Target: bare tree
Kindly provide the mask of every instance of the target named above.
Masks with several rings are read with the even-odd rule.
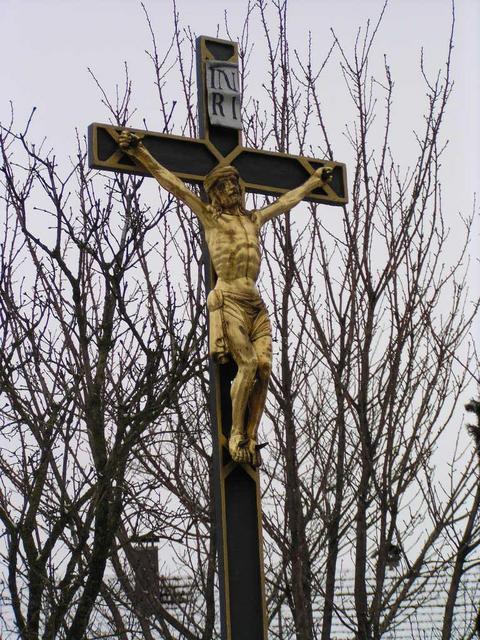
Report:
[[[462,578],[468,568],[467,561],[468,557],[473,549],[478,545],[478,530],[474,533],[479,505],[480,497],[480,482],[478,482],[478,469],[477,471],[477,486],[472,507],[468,518],[465,523],[464,528],[458,543],[454,560],[453,569],[446,605],[442,631],[442,640],[445,640],[451,637],[454,619],[454,612],[455,604]],[[477,419],[477,425],[466,425],[473,439],[477,458],[477,464],[480,457],[480,402],[473,399],[464,408],[469,412],[474,413]],[[475,634],[480,637],[480,613],[476,614],[474,629],[470,636],[472,638]]]
[[[7,565],[9,598],[16,627],[22,638],[83,638],[124,516],[132,517],[133,465],[145,460],[146,441],[155,440],[161,457],[165,435],[185,384],[205,370],[205,323],[200,299],[201,260],[186,260],[175,278],[185,286],[173,287],[170,248],[186,223],[176,224],[171,200],[152,212],[140,199],[140,180],[120,177],[98,183],[86,167],[82,140],[70,171],[63,175],[53,155],[27,141],[27,134],[14,134],[12,124],[2,129],[2,199],[6,213],[2,242],[1,308],[2,348],[0,359],[2,402],[2,489],[0,495],[0,517],[5,530],[5,560]],[[118,122],[127,120],[128,80],[125,101],[114,114]]]
[[[437,576],[452,574],[452,602],[467,559],[478,546],[478,485],[472,456],[452,458],[451,485],[443,488],[434,473],[435,451],[470,380],[467,354],[462,367],[456,365],[478,305],[469,305],[465,292],[465,256],[471,220],[465,220],[465,248],[447,270],[443,264],[449,241],[442,203],[440,163],[445,145],[440,131],[452,85],[450,75],[453,27],[444,68],[432,82],[421,65],[427,99],[423,133],[417,133],[418,155],[412,170],[401,171],[391,149],[391,109],[394,86],[387,64],[382,78],[369,79],[369,65],[374,40],[382,18],[358,37],[351,55],[333,33],[333,50],[326,52],[326,61],[315,68],[312,42],[307,59],[289,56],[286,2],[257,2],[270,60],[269,79],[265,84],[273,122],[271,130],[261,126],[261,115],[251,115],[250,143],[264,148],[272,139],[280,150],[305,152],[306,142],[322,136],[321,147],[332,160],[335,156],[319,97],[320,78],[325,65],[338,58],[353,109],[353,121],[346,132],[354,157],[350,205],[344,209],[342,225],[328,223],[320,210],[310,207],[310,215],[301,219],[297,213],[276,225],[273,240],[267,238],[265,248],[271,258],[271,298],[278,335],[277,369],[273,377],[270,412],[277,443],[269,473],[271,490],[280,494],[265,519],[270,541],[272,616],[286,603],[291,612],[295,638],[332,638],[334,617],[357,639],[380,638],[392,629],[404,609]],[[343,563],[349,565],[354,574],[353,604],[345,605],[338,594]],[[453,603],[445,615],[444,637],[451,637]],[[382,117],[384,130],[380,140],[372,127]],[[276,12],[278,28],[274,36],[272,8]]]

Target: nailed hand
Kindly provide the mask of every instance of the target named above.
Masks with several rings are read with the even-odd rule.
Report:
[[[118,143],[121,149],[128,151],[134,149],[138,146],[140,142],[140,138],[135,134],[127,130],[123,130],[119,137]]]
[[[332,168],[327,166],[328,167],[321,167],[317,169],[316,170],[314,174],[317,177],[321,179],[323,183],[330,183],[333,177],[333,170]]]

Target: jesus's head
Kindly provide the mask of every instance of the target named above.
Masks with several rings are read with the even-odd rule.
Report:
[[[205,188],[212,204],[218,210],[224,212],[239,212],[243,210],[242,197],[242,189],[240,184],[238,171],[233,166],[224,166],[213,169],[207,176],[205,180]]]

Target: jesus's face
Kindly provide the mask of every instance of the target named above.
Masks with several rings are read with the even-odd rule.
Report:
[[[242,194],[240,184],[238,178],[235,176],[227,176],[219,179],[212,188],[212,195],[215,202],[221,209],[229,210],[241,207],[242,201]]]

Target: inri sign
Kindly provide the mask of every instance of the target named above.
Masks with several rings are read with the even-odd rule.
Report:
[[[208,102],[208,111],[210,123],[213,125],[237,129],[241,129],[240,111],[241,105],[241,100],[238,65],[234,63],[210,60],[206,62],[206,79]]]

